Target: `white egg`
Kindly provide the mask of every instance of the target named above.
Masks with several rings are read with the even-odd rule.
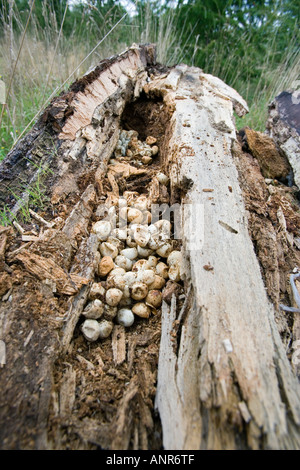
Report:
[[[81,330],[84,336],[87,340],[92,342],[97,340],[99,337],[101,329],[99,324],[96,320],[92,319],[88,319],[84,321],[84,322],[81,326]]]
[[[96,234],[99,241],[106,241],[111,232],[112,228],[111,223],[108,221],[99,221],[95,223],[92,228],[92,232]]]
[[[118,310],[117,316],[117,320],[119,324],[125,327],[130,327],[134,322],[134,316],[133,311],[127,308],[120,308],[122,309]]]

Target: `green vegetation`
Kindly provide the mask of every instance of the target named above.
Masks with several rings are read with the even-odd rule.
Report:
[[[4,205],[4,206],[0,211],[0,225],[5,226],[10,225],[14,220],[20,223],[28,223],[31,219],[29,208],[36,208],[40,210],[44,209],[48,200],[46,194],[46,187],[42,181],[42,177],[38,172],[37,178],[35,182],[28,186],[24,184],[24,190],[22,199],[16,194],[12,191],[10,191],[15,200],[15,201],[19,203],[19,210],[17,216],[11,211],[8,205]]]
[[[35,179],[28,185],[26,180],[22,178],[22,174],[18,176],[19,183],[16,186],[15,191],[8,187],[7,190],[13,198],[14,204],[18,204],[19,209],[17,215],[13,213],[7,204],[4,204],[0,210],[0,226],[8,226],[14,221],[23,224],[29,223],[31,219],[30,209],[39,210],[45,209],[49,200],[47,194],[47,188],[44,183],[45,177],[53,174],[52,170],[45,165],[42,165],[42,161],[38,164],[31,160],[27,160],[29,164],[35,167],[37,171]],[[57,151],[53,142],[52,153]],[[50,140],[53,139],[49,136]]]
[[[0,159],[3,158],[22,133],[35,119],[38,112],[46,106],[48,99],[84,73],[102,59],[121,52],[133,43],[156,42],[158,49],[158,60],[167,65],[183,62],[200,67],[206,72],[217,76],[236,89],[248,102],[251,112],[242,119],[237,120],[238,128],[248,125],[258,130],[264,130],[268,103],[282,90],[294,86],[299,78],[300,63],[299,42],[299,0],[169,0],[161,1],[141,0],[124,2],[109,0],[70,1],[64,0],[0,0],[0,74],[9,92],[7,104],[0,113]]]

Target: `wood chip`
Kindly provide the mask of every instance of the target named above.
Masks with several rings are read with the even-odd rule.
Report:
[[[24,342],[24,348],[27,346],[33,335],[34,331],[33,328],[28,335]]]
[[[39,240],[39,236],[29,235],[22,235],[22,241],[27,242],[33,241],[37,241]]]
[[[114,363],[116,366],[121,364],[125,361],[126,355],[125,333],[125,329],[124,327],[120,325],[116,325],[113,330],[112,337],[112,343],[113,357]]]
[[[2,234],[4,232],[11,231],[11,227],[1,226],[0,224],[0,234]]]
[[[245,402],[244,401],[240,401],[238,405],[243,418],[244,419],[247,424],[251,419],[252,418],[247,406]]]
[[[6,248],[7,238],[7,234],[5,233],[0,234],[0,264],[2,260],[3,263],[4,261],[4,257]]]
[[[80,363],[84,364],[86,365],[88,370],[91,370],[95,368],[94,364],[79,354],[77,354],[76,357]]]
[[[35,212],[31,209],[29,209],[30,214],[38,221],[43,224],[49,228],[52,228],[55,224],[54,222],[50,223],[48,222]]]
[[[112,188],[113,194],[118,197],[119,197],[119,187],[117,183],[116,182],[114,175],[110,172],[108,172],[107,176],[109,181]]]
[[[214,267],[209,264],[205,265],[202,267],[207,271],[213,271],[214,269]]]
[[[121,176],[125,178],[128,178],[133,175],[141,175],[145,174],[149,170],[145,169],[139,169],[133,166],[128,163],[117,163],[116,165],[110,166],[109,173],[108,171],[108,176],[109,178],[109,174]]]
[[[25,269],[42,281],[50,279],[56,282],[57,292],[68,295],[74,295],[84,285],[88,284],[89,280],[74,273],[69,274],[67,273],[51,259],[47,259],[33,253],[31,253],[25,249],[22,253],[18,253],[14,258],[19,261],[24,265]]]
[[[17,230],[20,234],[22,234],[26,231],[15,221],[13,221],[13,224]]]

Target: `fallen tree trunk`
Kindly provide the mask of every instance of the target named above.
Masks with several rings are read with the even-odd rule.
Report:
[[[69,91],[54,99],[34,128],[7,157],[0,167],[2,201],[17,215],[30,193],[21,188],[19,201],[7,199],[7,185],[17,192],[14,176],[22,172],[29,188],[42,174],[49,201],[38,219],[23,224],[23,234],[17,234],[11,229],[1,231],[1,273],[0,332],[1,385],[0,420],[1,449],[43,449],[299,449],[300,399],[298,383],[291,359],[291,345],[294,314],[282,313],[279,302],[294,304],[288,276],[299,263],[299,251],[293,240],[297,239],[299,210],[292,201],[297,188],[290,187],[283,195],[276,186],[271,199],[259,158],[244,151],[235,128],[233,110],[242,115],[247,112],[247,105],[237,92],[218,79],[196,68],[183,65],[168,69],[155,63],[155,48],[151,45],[130,48],[122,54],[103,62],[92,72],[73,84]],[[95,281],[104,290],[108,288],[99,275],[99,241],[92,228],[126,191],[145,195],[149,202],[180,209],[180,236],[174,237],[173,245],[183,253],[181,276],[165,285],[161,310],[152,308],[150,318],[138,318],[130,328],[115,324],[111,337],[88,343],[81,332],[85,310]],[[129,148],[122,150],[121,130],[133,132]],[[139,164],[132,157],[138,139],[146,143],[139,152]],[[34,238],[23,244],[24,233]],[[277,229],[281,222],[285,220],[285,231]],[[262,236],[256,235],[260,220]]]
[[[235,135],[232,118],[232,90],[219,86],[218,81],[202,74],[196,69],[187,69],[169,95],[175,101],[177,96],[185,96],[177,104],[172,119],[172,136],[169,141],[168,166],[173,187],[181,187],[187,179],[190,187],[182,203],[184,213],[182,230],[183,246],[186,262],[186,285],[191,286],[189,304],[184,307],[181,320],[176,326],[177,340],[175,351],[171,333],[177,318],[175,302],[163,311],[162,322],[163,326],[158,378],[157,403],[161,416],[166,448],[187,449],[200,448],[219,449],[240,448],[293,448],[299,446],[299,391],[291,370],[275,323],[274,310],[266,294],[259,267],[248,231],[247,216],[242,197],[237,170],[231,153]],[[191,230],[189,217],[185,217],[186,204],[191,204],[195,215],[195,207],[202,205],[203,214]],[[196,100],[193,93],[200,78],[201,94]],[[181,126],[185,117],[189,124],[186,128]]]

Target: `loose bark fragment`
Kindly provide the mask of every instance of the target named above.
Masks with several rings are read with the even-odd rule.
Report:
[[[23,250],[23,252],[16,254],[15,259],[19,261],[24,265],[25,269],[39,279],[43,281],[47,279],[50,279],[55,282],[59,293],[69,295],[74,295],[84,285],[88,284],[88,279],[73,273],[68,274],[51,259],[47,259],[30,252],[27,250]]]
[[[250,151],[254,157],[258,159],[261,170],[264,177],[275,179],[286,178],[291,169],[287,159],[283,154],[280,154],[273,139],[267,135],[248,128],[244,128],[247,143]]]
[[[300,152],[300,130],[299,115],[300,103],[299,105],[300,90],[298,88],[292,92],[282,91],[269,106],[269,113],[266,125],[266,130],[269,136],[273,138],[276,144],[280,149],[288,160],[293,170],[293,175],[289,175],[289,184],[295,183],[299,190],[300,186],[300,160],[299,156]]]

